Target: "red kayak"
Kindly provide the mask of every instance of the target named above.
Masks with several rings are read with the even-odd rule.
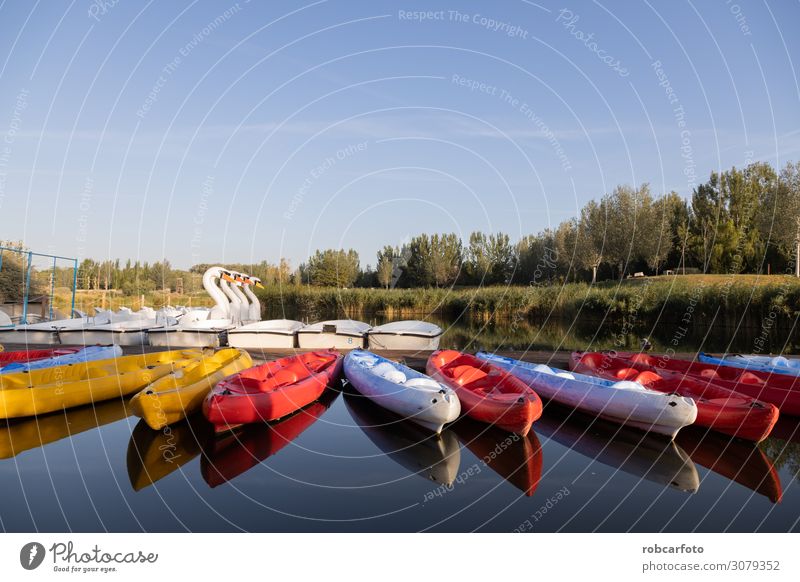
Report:
[[[533,422],[540,418],[542,411],[542,403],[538,395],[528,386],[510,374],[474,356],[451,350],[443,350],[432,353],[427,362],[427,374],[455,391],[461,403],[462,411],[475,420],[492,424],[507,431],[524,436],[528,433]]]
[[[13,363],[25,363],[48,358],[75,353],[84,347],[82,346],[78,347],[64,347],[45,349],[7,351],[0,351],[0,367]]]
[[[649,388],[666,393],[672,393],[691,398],[696,402],[698,411],[696,425],[708,427],[728,435],[759,442],[767,437],[778,419],[779,409],[773,405],[736,392],[715,382],[657,368],[650,363],[654,357],[644,354],[621,354],[590,352],[574,352],[571,357],[570,368],[577,372],[615,380],[635,381]]]
[[[272,421],[285,417],[320,398],[324,391],[340,375],[343,359],[342,355],[333,349],[305,353],[268,362],[225,378],[213,388],[203,403],[203,412],[210,422],[219,430],[246,423]]]
[[[616,355],[642,365],[697,378],[706,382],[711,381],[715,384],[777,406],[782,413],[800,417],[800,376],[741,369],[736,367],[698,362],[674,358],[664,355],[658,356],[636,353],[620,353]]]

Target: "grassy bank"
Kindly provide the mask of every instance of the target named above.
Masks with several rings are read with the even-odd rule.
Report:
[[[716,319],[737,321],[746,310],[748,316],[788,321],[800,315],[800,281],[791,277],[687,275],[683,276],[665,276],[596,284],[572,283],[560,286],[526,287],[490,287],[455,289],[343,289],[312,287],[270,287],[259,291],[266,316],[277,317],[286,314],[297,317],[386,315],[390,317],[408,317],[429,314],[453,317],[463,314],[479,319],[507,319],[573,318],[577,316],[612,319],[635,318],[680,323],[683,319],[698,320]]]
[[[268,318],[287,317],[303,319],[381,315],[391,318],[437,316],[449,319],[463,315],[473,320],[541,320],[547,318],[572,319],[576,317],[617,321],[634,318],[643,322],[688,323],[715,319],[720,322],[738,322],[745,311],[749,320],[789,322],[800,315],[800,280],[786,276],[714,275],[687,275],[654,277],[596,284],[572,283],[561,286],[524,287],[520,286],[443,289],[382,289],[360,288],[344,289],[302,286],[269,286],[258,291],[264,316]],[[77,308],[89,312],[93,306],[116,309],[122,306],[138,309],[142,304],[157,308],[166,304],[195,306],[212,304],[205,292],[189,295],[150,293],[143,296],[124,296],[120,292],[79,291],[76,300]],[[60,289],[56,294],[55,306],[63,312],[68,312],[70,294]]]

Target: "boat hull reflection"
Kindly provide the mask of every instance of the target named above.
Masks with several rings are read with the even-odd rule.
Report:
[[[330,388],[325,391],[320,399],[299,410],[290,416],[280,421],[260,424],[249,424],[238,427],[226,433],[222,433],[211,441],[201,460],[201,473],[204,480],[212,488],[225,484],[278,453],[312,425],[329,409],[338,396],[339,390]]]
[[[540,436],[544,436],[592,460],[644,479],[686,492],[695,493],[700,487],[699,475],[695,465],[687,453],[673,441],[663,437],[629,428],[549,404],[545,415],[537,422],[536,429]]]
[[[449,429],[445,429],[438,435],[418,425],[376,405],[363,396],[353,393],[346,393],[344,399],[346,406],[354,421],[369,439],[374,444],[391,459],[412,473],[439,484],[452,485],[458,474],[460,463],[460,447],[456,435]]]
[[[135,426],[130,439],[127,452],[127,468],[130,481],[134,490],[139,491],[153,484],[181,468],[199,455],[203,449],[204,444],[213,436],[213,426],[201,415],[195,414],[188,418],[158,430],[152,430],[142,418]]]
[[[528,496],[533,495],[541,479],[543,463],[542,447],[536,434],[532,431],[525,437],[509,433],[498,428],[486,425],[465,417],[452,425],[452,429],[464,445],[480,460],[504,479]]]
[[[33,417],[4,421],[0,422],[0,459],[11,458],[25,451],[37,448],[125,418],[130,414],[126,399],[118,398],[94,404]]]
[[[718,474],[766,497],[774,503],[780,502],[782,495],[782,487],[778,473],[773,464],[756,444],[730,438],[715,432],[702,430],[698,427],[691,427],[680,432],[676,440],[694,462],[699,464]]]

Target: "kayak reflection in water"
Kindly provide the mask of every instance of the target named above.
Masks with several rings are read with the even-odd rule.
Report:
[[[11,458],[25,451],[40,447],[125,418],[130,414],[126,400],[119,398],[100,403],[29,418],[0,421],[0,459]]]
[[[686,492],[694,493],[699,489],[700,481],[696,467],[687,453],[672,440],[612,423],[548,404],[546,412],[536,425],[538,433],[592,460],[641,478]]]
[[[445,429],[438,435],[371,402],[368,398],[356,393],[345,393],[344,399],[346,406],[354,421],[369,439],[374,444],[391,459],[412,473],[439,484],[450,486],[458,475],[460,464],[460,447],[454,433],[449,429]]]
[[[481,461],[527,496],[532,497],[542,477],[543,457],[541,445],[535,432],[532,431],[525,437],[509,433],[498,428],[486,425],[465,417],[456,422],[452,427],[461,442]]]
[[[752,443],[726,437],[712,431],[706,431],[699,427],[691,427],[680,432],[676,440],[687,452],[692,460],[716,473],[766,497],[775,504],[782,500],[782,487],[778,473],[773,464],[760,448]]]
[[[282,420],[275,422],[243,425],[219,436],[210,443],[201,460],[201,473],[204,480],[212,488],[223,484],[246,472],[268,458],[275,455],[311,426],[328,410],[339,395],[339,389],[328,388],[323,394],[321,398]]]
[[[144,419],[139,421],[132,432],[127,451],[127,468],[130,481],[134,490],[138,491],[157,482],[190,462],[200,454],[204,445],[213,435],[213,427],[202,415],[197,414],[174,424],[168,425],[157,431],[150,428]]]

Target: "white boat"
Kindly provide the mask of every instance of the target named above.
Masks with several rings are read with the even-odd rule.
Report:
[[[238,327],[228,332],[228,344],[233,347],[248,349],[288,349],[295,348],[297,332],[304,327],[304,323],[298,321],[285,319],[259,321]]]
[[[113,312],[95,308],[95,316],[88,316],[75,310],[79,317],[48,321],[29,324],[21,324],[0,333],[0,342],[26,344],[55,344],[62,343],[59,333],[61,329],[82,329],[92,325],[109,323]]]
[[[143,307],[135,312],[123,307],[117,312],[111,313],[111,322],[58,328],[57,333],[61,343],[75,345],[106,345],[111,344],[123,346],[139,346],[148,345],[148,331],[161,328],[176,321],[168,315],[166,310],[156,311],[149,307]]]
[[[215,305],[210,309],[199,309],[189,310],[175,323],[158,328],[149,330],[148,337],[151,346],[166,347],[217,347],[224,345],[227,332],[237,326],[239,321],[241,303],[237,295],[230,289],[228,282],[231,278],[222,267],[211,267],[203,274],[203,285],[208,294],[214,299]]]
[[[228,344],[233,347],[248,349],[290,349],[295,347],[297,331],[304,327],[304,323],[295,320],[283,319],[268,320],[260,321],[261,313],[261,303],[251,289],[251,286],[262,287],[260,279],[240,273],[234,273],[237,282],[241,281],[243,294],[249,303],[246,309],[242,307],[242,314],[246,311],[247,323],[229,331],[228,336]]]
[[[428,322],[417,320],[403,320],[389,323],[371,328],[367,333],[368,349],[377,350],[434,351],[438,349],[439,343],[443,330],[438,326]]]
[[[364,347],[366,332],[370,329],[370,325],[363,322],[351,320],[328,320],[305,326],[297,331],[298,348],[303,349],[326,349],[331,348],[345,350],[360,348]]]
[[[353,350],[345,357],[344,369],[347,379],[358,392],[380,406],[400,416],[437,433],[441,432],[445,424],[455,421],[461,413],[460,400],[453,390],[430,377],[398,363],[363,350]]]
[[[13,343],[12,338],[16,337],[16,330],[12,320],[4,311],[0,311],[0,343],[6,342],[7,343]]]

